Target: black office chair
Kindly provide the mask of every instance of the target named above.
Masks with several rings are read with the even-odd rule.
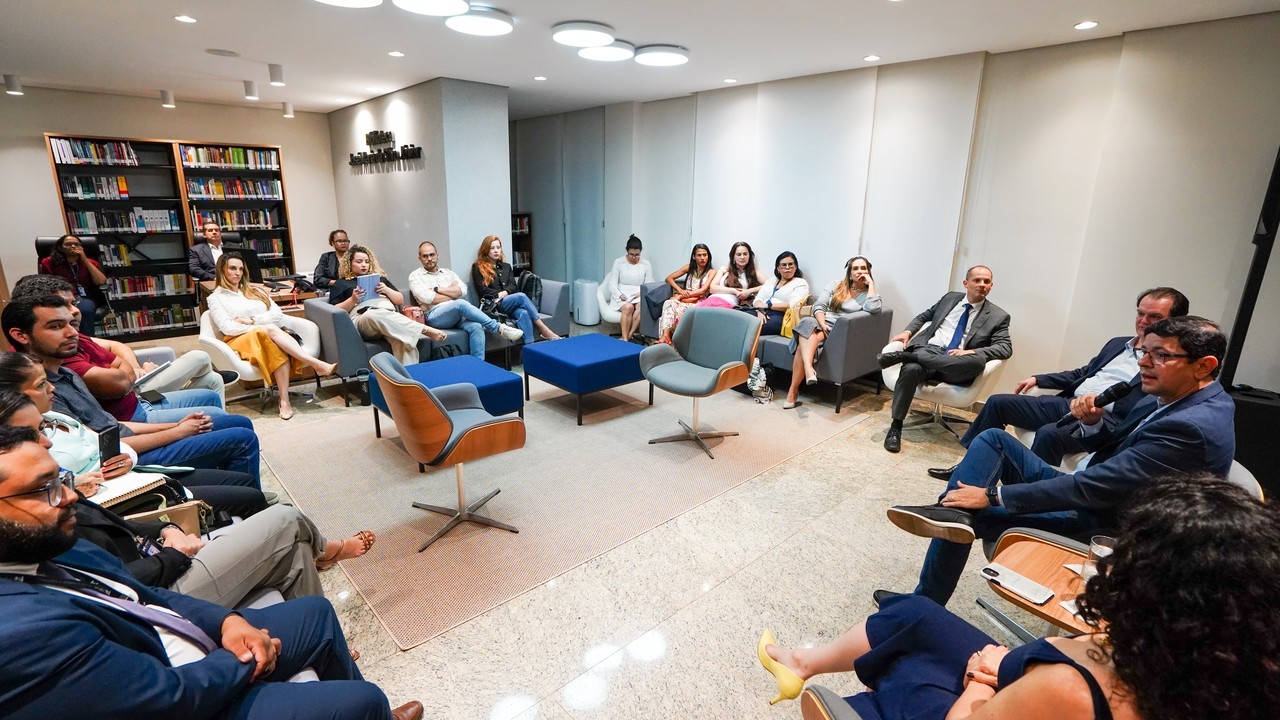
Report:
[[[35,248],[37,256],[37,272],[39,268],[39,261],[51,255],[58,240],[61,236],[38,236],[35,240]],[[86,256],[101,263],[101,256],[98,237],[86,235],[76,235],[84,248]]]

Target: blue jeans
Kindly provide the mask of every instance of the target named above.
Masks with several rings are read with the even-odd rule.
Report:
[[[486,315],[466,300],[457,299],[434,305],[426,315],[426,325],[440,329],[461,328],[468,334],[470,355],[484,361],[486,343],[485,332],[496,333],[499,328],[499,323]]]
[[[130,420],[134,422],[165,423],[178,422],[191,413],[199,411],[212,417],[227,414],[223,408],[221,396],[216,392],[204,389],[187,389],[163,393],[164,399],[159,403],[151,403],[140,397],[135,413]]]
[[[259,444],[250,419],[237,415],[223,414],[212,417],[213,427],[211,431],[185,438],[139,454],[139,464],[166,465],[225,470],[246,473],[252,477],[254,489],[260,489],[260,473]]]
[[[958,487],[960,483],[971,486],[990,487],[998,481],[1004,485],[1038,481],[1059,476],[1061,472],[1044,462],[1018,440],[1001,429],[988,429],[974,439],[942,494]],[[976,512],[972,523],[978,539],[994,539],[1007,529],[1014,527],[1030,527],[1068,535],[1078,534],[1097,524],[1090,514],[1073,511],[1063,511],[1029,514],[1012,514],[1003,507],[992,507]],[[926,554],[915,594],[927,596],[943,606],[949,600],[963,572],[970,553],[970,545],[933,538]]]
[[[533,321],[539,318],[538,310],[527,296],[522,293],[514,293],[503,298],[498,304],[500,310],[509,315],[515,320],[518,326],[524,334],[524,342],[528,344],[534,342]]]

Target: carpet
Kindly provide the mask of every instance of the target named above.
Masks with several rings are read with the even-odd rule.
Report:
[[[712,460],[691,442],[648,445],[647,439],[676,433],[678,419],[690,419],[693,401],[656,390],[654,407],[646,405],[647,383],[637,383],[584,397],[584,426],[576,426],[574,397],[534,378],[532,400],[526,404],[526,447],[465,465],[468,502],[499,486],[502,490],[481,512],[520,528],[518,535],[465,522],[422,553],[415,551],[448,518],[410,507],[413,501],[455,507],[456,491],[453,468],[433,469],[422,475],[399,442],[393,421],[382,418],[383,439],[375,439],[371,409],[362,408],[271,433],[261,438],[262,455],[298,505],[332,539],[363,529],[373,529],[379,540],[367,555],[340,564],[399,647],[408,650],[686,512],[866,418],[855,413],[834,414],[829,406],[811,405],[784,412],[779,402],[763,405],[732,391],[701,402],[702,430],[739,430],[740,436],[707,441],[717,458]]]

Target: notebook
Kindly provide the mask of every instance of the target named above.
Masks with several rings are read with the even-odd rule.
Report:
[[[163,475],[133,471],[119,477],[104,481],[96,492],[90,499],[101,506],[108,507],[151,491],[164,485],[167,478]]]

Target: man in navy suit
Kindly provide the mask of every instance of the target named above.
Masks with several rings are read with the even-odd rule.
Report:
[[[59,469],[32,428],[0,426],[0,634],[0,710],[6,718],[132,718],[340,718],[418,720],[423,708],[416,702],[391,710],[381,689],[362,680],[346,645],[332,606],[319,596],[290,601],[259,610],[230,611],[214,604],[137,583],[116,559],[90,543],[74,540],[76,494],[66,485],[74,479]],[[322,682],[290,683],[285,680],[307,667],[316,671]]]
[[[904,351],[883,353],[877,356],[880,367],[886,368],[896,364],[903,365],[893,392],[891,425],[884,440],[884,449],[895,453],[901,450],[901,432],[918,385],[925,382],[944,382],[954,384],[969,384],[981,375],[987,362],[993,359],[1006,359],[1012,356],[1012,345],[1009,333],[1010,315],[986,298],[993,286],[993,273],[984,265],[968,268],[963,284],[965,292],[947,293],[930,308],[915,317],[903,332],[890,340],[904,344]]]
[[[1074,424],[1058,427],[1057,421],[1070,411],[1071,399],[1088,394],[1096,395],[1116,383],[1125,382],[1137,386],[1139,378],[1135,351],[1147,327],[1168,317],[1180,317],[1189,314],[1189,302],[1185,295],[1171,287],[1155,287],[1142,292],[1136,300],[1135,336],[1111,338],[1086,366],[1060,372],[1034,375],[1018,382],[1013,394],[1000,394],[989,397],[977,417],[959,441],[965,449],[983,431],[1008,425],[1036,431],[1031,451],[1051,465],[1060,465],[1065,454],[1083,452],[1083,447],[1072,435]],[[1144,395],[1134,391],[1108,408],[1103,420],[1108,426],[1114,426]],[[954,467],[928,469],[931,476],[944,480],[949,479]],[[1061,391],[1056,395],[1025,395],[1036,387]]]
[[[224,250],[221,226],[215,222],[205,222],[201,231],[205,242],[197,243],[188,251],[189,272],[196,281],[215,280],[216,266],[218,260],[225,250],[239,249],[239,245],[229,245]]]
[[[974,440],[935,506],[894,506],[888,510],[889,519],[900,528],[918,536],[932,538],[915,592],[945,604],[954,590],[976,538],[993,539],[1012,526],[1036,527],[1067,535],[1085,535],[1116,526],[1116,514],[1133,493],[1146,484],[1170,474],[1204,472],[1226,478],[1235,452],[1234,403],[1216,379],[1226,348],[1226,337],[1215,323],[1201,317],[1187,316],[1166,319],[1147,327],[1137,352],[1141,388],[1146,395],[1116,427],[1108,428],[1101,421],[1105,411],[1094,406],[1091,394],[1073,399],[1070,412],[1079,420],[1077,436],[1082,446],[1093,453],[1082,470],[1066,474],[1046,463],[1002,429],[987,429]]]

